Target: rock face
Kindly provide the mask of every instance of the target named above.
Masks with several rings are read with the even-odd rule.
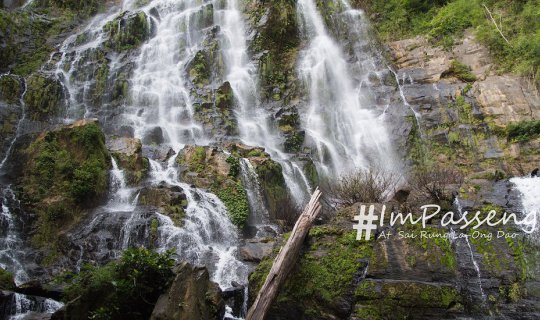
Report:
[[[160,296],[153,311],[150,319],[155,320],[191,319],[195,320],[222,319],[225,311],[225,305],[221,295],[221,291],[215,283],[210,282],[208,271],[204,268],[194,267],[186,263],[182,263],[174,269],[176,276],[167,292]]]
[[[63,110],[62,106],[64,97],[63,87],[60,81],[40,73],[34,73],[27,80],[27,89],[24,98],[27,116],[33,120],[45,121],[59,115]]]
[[[35,246],[42,248],[47,252],[46,256],[53,258],[58,249],[58,235],[70,226],[72,222],[80,218],[85,209],[96,206],[104,197],[108,188],[108,171],[110,167],[110,156],[105,146],[104,136],[96,120],[82,120],[68,126],[63,126],[55,130],[42,133],[22,154],[24,161],[24,171],[18,185],[21,192],[21,199],[26,213],[30,213],[30,222],[34,229],[32,240]]]
[[[107,141],[107,147],[110,152],[115,158],[119,165],[124,171],[126,175],[127,184],[134,185],[140,183],[141,181],[146,175],[149,169],[149,163],[147,158],[143,157],[142,152],[142,142],[138,139],[123,137]]]
[[[540,96],[527,83],[525,79],[512,75],[500,75],[496,73],[492,60],[486,48],[477,43],[471,33],[466,33],[461,42],[449,52],[430,45],[425,38],[421,37],[393,42],[387,45],[397,68],[397,77],[404,97],[416,114],[405,116],[406,122],[413,124],[403,145],[413,162],[421,162],[425,159],[437,159],[438,162],[450,163],[477,177],[492,177],[497,170],[506,175],[521,175],[533,169],[533,163],[540,161],[540,156],[536,150],[539,142],[534,136],[528,141],[517,141],[507,134],[508,126],[523,126],[540,117]],[[427,143],[430,147],[419,147]]]
[[[162,214],[169,216],[177,226],[181,226],[185,211],[188,204],[186,196],[182,189],[178,187],[171,187],[164,185],[159,185],[161,186],[144,188],[140,191],[138,199],[140,205],[155,207]]]
[[[500,239],[488,242],[472,239],[470,252],[464,239],[452,240],[442,237],[428,239],[420,237],[418,231],[423,230],[430,234],[443,234],[451,230],[439,227],[438,222],[423,229],[412,226],[388,227],[378,228],[369,241],[356,239],[356,233],[351,227],[353,215],[358,214],[361,203],[339,211],[328,223],[311,228],[303,253],[272,306],[268,319],[385,319],[389,318],[434,319],[454,319],[469,315],[479,317],[492,313],[501,317],[531,319],[535,317],[538,300],[537,293],[523,289],[537,284],[535,277],[525,279],[520,276],[524,273],[535,273],[540,261],[533,245],[527,245],[524,237],[513,242]],[[250,303],[254,299],[272,264],[272,259],[267,258],[262,261],[250,278]],[[519,314],[512,307],[516,300],[522,308]],[[470,255],[479,266],[480,270],[475,270]],[[520,246],[524,255],[515,255]],[[380,212],[382,205],[376,205],[375,212]]]

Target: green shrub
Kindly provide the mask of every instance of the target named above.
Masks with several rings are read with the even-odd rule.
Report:
[[[449,69],[442,74],[443,77],[448,76],[452,76],[456,78],[465,82],[473,82],[477,80],[476,76],[471,72],[471,68],[457,60],[453,60]]]
[[[249,214],[249,205],[247,195],[245,190],[242,185],[242,184],[239,180],[235,185],[231,186],[227,186],[216,191],[216,194],[225,205],[227,209],[230,219],[232,223],[241,228],[244,226],[247,221]]]
[[[507,136],[510,141],[519,142],[525,142],[535,138],[540,137],[540,120],[535,120],[533,121],[526,121],[511,123],[507,126]]]
[[[239,174],[240,170],[240,163],[238,158],[231,156],[229,156],[226,160],[226,161],[230,166],[229,172],[229,176],[234,177],[235,177]]]
[[[15,287],[14,278],[13,274],[7,271],[2,268],[0,268],[0,290],[11,290]]]
[[[74,303],[88,304],[88,315],[84,318],[99,319],[148,319],[159,296],[166,290],[174,276],[172,269],[175,260],[171,258],[173,252],[157,253],[143,248],[126,250],[119,261],[113,261],[102,267],[85,266],[81,272],[71,280],[65,292],[65,300],[70,301],[76,298],[81,297]]]

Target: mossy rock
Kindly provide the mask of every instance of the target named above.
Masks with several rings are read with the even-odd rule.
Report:
[[[26,212],[35,214],[32,219],[33,234],[32,239],[33,244],[39,248],[46,248],[47,255],[54,255],[57,248],[58,235],[80,220],[85,209],[96,206],[103,200],[108,188],[108,171],[110,167],[110,156],[105,146],[105,138],[96,121],[88,120],[81,120],[71,125],[62,127],[56,130],[44,132],[23,152],[25,158],[24,165],[25,170],[18,184],[18,188],[21,193],[21,200]]]
[[[116,160],[120,168],[124,170],[126,178],[126,183],[130,185],[137,185],[147,176],[149,169],[149,160],[142,155],[142,144],[139,139],[129,138],[121,138],[113,139],[107,142],[107,146],[110,152]]]
[[[112,21],[108,23],[103,27],[104,31],[110,38],[105,42],[105,46],[117,52],[121,52],[137,48],[150,37],[152,28],[150,20],[144,12],[128,12],[126,11]]]
[[[10,104],[18,104],[20,99],[23,92],[23,87],[20,79],[18,76],[10,75],[4,75],[0,77],[0,99]]]
[[[366,260],[371,254],[371,242],[357,241],[354,232],[334,226],[316,226],[311,229],[308,244],[285,283],[281,288],[277,297],[272,305],[269,319],[343,319],[347,317],[353,302],[348,298],[354,293],[356,279],[360,276],[367,265]],[[274,259],[268,258],[263,260],[249,277],[250,295],[250,301],[253,301],[263,283]]]
[[[45,121],[53,117],[60,115],[63,110],[64,94],[63,87],[60,81],[40,73],[34,73],[26,80],[27,89],[24,97],[24,101],[26,108],[27,115],[33,120]]]
[[[296,2],[291,0],[281,0],[269,2],[257,0],[251,0],[246,3],[244,10],[251,24],[254,28],[254,39],[250,43],[250,51],[259,56],[259,70],[260,86],[262,90],[262,96],[267,99],[277,101],[289,101],[297,89],[295,65],[297,61],[301,42],[296,6]]]
[[[217,195],[226,207],[232,222],[239,227],[243,227],[247,220],[249,213],[249,206],[246,192],[239,177],[239,163],[238,157],[229,155],[215,147],[208,147],[188,145],[181,150],[178,155],[176,160],[184,169],[181,174],[182,180],[195,185],[200,188],[205,188]]]
[[[227,81],[222,84],[216,91],[215,96],[215,103],[216,107],[223,110],[224,109],[232,110],[234,106],[234,96],[232,88],[229,82]]]
[[[13,290],[15,287],[14,277],[12,273],[9,272],[2,268],[0,268],[0,290]]]
[[[183,219],[185,215],[185,210],[189,204],[184,191],[177,187],[171,187],[161,186],[157,187],[145,188],[140,191],[138,199],[138,204],[143,205],[156,207],[160,213],[171,218],[175,225],[179,227],[183,225]]]
[[[447,284],[425,283],[405,280],[401,281],[393,281],[365,279],[358,286],[355,291],[355,297],[358,303],[355,307],[354,315],[361,319],[387,319],[390,314],[397,319],[403,319],[407,318],[412,314],[418,314],[427,313],[422,310],[436,310],[432,312],[444,318],[452,317],[452,313],[458,313],[462,311],[463,307],[463,298],[456,287],[451,284]],[[430,317],[426,315],[422,317]]]

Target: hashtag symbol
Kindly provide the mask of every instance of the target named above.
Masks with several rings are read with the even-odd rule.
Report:
[[[355,216],[354,215],[354,220],[359,223],[353,225],[353,229],[357,229],[357,234],[356,239],[361,241],[362,237],[362,231],[365,231],[365,239],[370,240],[372,230],[376,230],[377,226],[374,221],[378,220],[378,216],[374,215],[375,206],[370,204],[368,215],[365,214],[366,206],[362,205],[360,209],[360,214]]]

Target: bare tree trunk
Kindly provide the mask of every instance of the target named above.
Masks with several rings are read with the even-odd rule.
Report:
[[[321,210],[321,206],[319,202],[322,193],[317,189],[312,195],[308,204],[298,219],[294,227],[288,240],[275,259],[264,283],[260,290],[254,303],[249,310],[247,315],[246,320],[263,320],[268,312],[273,301],[276,297],[280,287],[285,281],[288,274],[289,274],[297,259],[303,242],[316,218]]]
[[[489,16],[491,20],[495,26],[496,29],[505,41],[509,44],[509,42],[507,38],[503,34],[501,29],[495,20],[491,12],[485,4],[483,4],[483,6],[489,15]]]

